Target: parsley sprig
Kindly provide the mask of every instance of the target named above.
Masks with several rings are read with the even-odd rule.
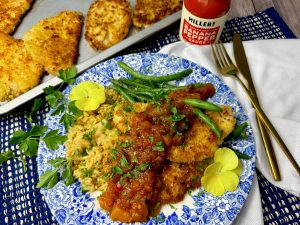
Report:
[[[45,171],[45,173],[40,176],[39,181],[36,187],[39,188],[46,188],[50,189],[52,188],[58,183],[59,179],[59,171],[62,171],[61,176],[62,179],[66,185],[67,187],[75,182],[72,171],[70,166],[65,158],[58,157],[47,162],[54,167],[54,170],[49,170]]]
[[[44,88],[45,98],[38,98],[34,100],[33,105],[29,113],[24,117],[28,120],[29,124],[27,129],[15,131],[12,135],[12,137],[9,142],[12,145],[17,145],[20,151],[20,155],[18,156],[22,162],[26,172],[26,157],[32,157],[37,155],[38,147],[40,141],[43,141],[46,145],[48,149],[55,150],[67,140],[67,136],[60,134],[58,130],[52,130],[47,133],[48,127],[46,126],[38,125],[34,123],[34,116],[44,103],[46,101],[53,110],[52,116],[62,114],[59,122],[63,124],[66,130],[75,122],[75,116],[82,114],[80,110],[75,107],[75,102],[68,102],[60,90],[64,84],[72,84],[75,82],[75,78],[77,74],[76,67],[71,67],[67,69],[59,71],[59,77],[63,80],[62,84],[58,88],[51,86]],[[10,149],[0,154],[0,164],[1,164],[12,158],[17,157]],[[55,183],[57,170],[55,169],[52,173],[48,172],[47,175],[52,175],[53,177],[52,183]],[[65,173],[72,170],[65,165],[67,164],[60,164],[66,167]]]

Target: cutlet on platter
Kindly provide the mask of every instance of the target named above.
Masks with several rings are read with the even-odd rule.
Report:
[[[15,30],[16,26],[20,23],[22,18],[24,15],[30,8],[33,2],[33,0],[0,0],[0,33],[11,34]]]
[[[136,2],[133,14],[133,22],[134,26],[138,29],[143,29],[151,25],[172,14],[182,9],[182,0],[136,0]]]
[[[42,65],[35,61],[33,59],[28,53],[25,48],[23,40],[17,40],[6,34],[0,33],[0,97],[0,101],[5,101],[10,100],[22,94],[35,86],[39,83],[44,70]]]
[[[25,47],[34,60],[38,62],[43,65],[48,73],[58,75],[59,70],[68,68],[76,63],[79,54],[78,52],[78,48],[81,32],[83,20],[82,14],[78,12],[68,11],[64,11],[53,17],[47,18],[42,20],[35,25],[28,31],[25,33],[24,38]]]
[[[87,15],[85,38],[93,48],[100,51],[108,48],[122,40],[128,35],[132,22],[131,18],[130,3],[126,0],[98,0],[93,3],[90,8]]]

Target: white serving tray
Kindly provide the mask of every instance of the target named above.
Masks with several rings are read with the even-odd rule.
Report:
[[[152,35],[162,29],[174,23],[180,19],[181,15],[181,11],[179,11],[143,30],[137,33],[133,27],[132,27],[127,38],[115,45],[102,52],[99,52],[91,48],[84,38],[84,23],[79,48],[79,55],[77,66],[78,73],[80,73],[99,62],[108,58],[130,46]],[[22,38],[23,34],[42,19],[54,16],[60,12],[66,10],[79,11],[83,13],[85,20],[89,8],[93,1],[94,0],[36,0],[31,10],[24,17],[13,36],[16,38]],[[34,98],[43,93],[43,88],[50,86],[55,86],[61,83],[63,81],[55,76],[51,75],[43,76],[42,82],[37,86],[25,93],[10,101],[0,103],[0,115],[7,113],[13,109]],[[130,0],[132,10],[136,1]]]

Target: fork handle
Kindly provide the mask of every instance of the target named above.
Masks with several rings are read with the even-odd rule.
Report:
[[[249,97],[252,104],[256,110],[258,115],[266,127],[274,137],[277,142],[293,166],[296,170],[299,176],[300,176],[300,170],[299,166],[295,160],[285,144],[270,121],[266,115],[263,110],[260,106],[256,98],[250,92],[245,85],[240,79],[239,77],[235,76],[235,77],[240,83]]]
[[[258,125],[261,135],[265,150],[268,161],[272,174],[274,180],[276,181],[280,181],[281,179],[277,161],[273,148],[269,134],[263,122],[259,116],[260,115],[256,115],[257,119]]]

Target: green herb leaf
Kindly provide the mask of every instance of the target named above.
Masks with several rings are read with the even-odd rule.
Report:
[[[112,168],[111,167],[111,172],[114,174],[120,174],[120,176],[123,172],[123,171],[120,167],[116,166]]]
[[[43,174],[40,176],[39,181],[36,187],[37,188],[41,188],[48,187],[49,182],[50,183],[49,187],[53,187],[57,182],[59,180],[57,179],[56,183],[55,182],[56,176],[58,179],[57,174],[59,169],[58,167],[57,169],[53,170],[48,170]]]
[[[90,177],[93,173],[93,169],[91,169],[83,168],[82,170],[84,178],[85,177]]]
[[[76,116],[78,116],[82,114],[82,111],[77,108],[75,104],[75,101],[72,101],[68,103],[68,108],[69,112]]]
[[[60,100],[64,99],[64,97],[62,93],[63,92],[61,92],[57,90],[54,91],[50,94],[45,97],[45,98],[48,103],[50,107],[54,109],[57,105]]]
[[[65,130],[67,130],[74,124],[75,120],[74,116],[67,113],[65,113],[61,118],[59,121],[59,122],[64,124]]]
[[[11,150],[7,150],[7,151],[0,154],[0,164],[2,164],[11,158],[13,158],[15,156],[13,152]]]
[[[118,155],[118,149],[114,148],[111,149],[111,154],[110,159],[115,160],[116,158],[117,153]]]
[[[43,105],[44,101],[43,99],[39,98],[35,99],[34,98],[34,102],[30,112],[26,117],[29,121],[30,122],[34,121],[33,120],[33,116],[36,111],[39,110],[42,105]]]
[[[62,135],[58,134],[58,130],[51,130],[53,131],[49,131],[42,139],[45,143],[47,147],[48,148],[52,150],[53,150],[57,149],[59,145],[63,144],[67,139],[67,137],[66,135]]]
[[[39,137],[41,136],[47,131],[48,127],[46,126],[40,126],[36,125],[38,126],[33,126],[29,133],[29,137]]]
[[[63,172],[62,175],[62,179],[63,179],[65,184],[67,185],[65,186],[68,186],[74,183],[75,181],[70,165],[67,165],[67,166]]]
[[[70,67],[64,70],[60,70],[59,73],[59,78],[60,78],[65,82],[68,84],[74,84],[75,80],[75,78],[77,75],[77,71],[76,67],[72,66],[73,67]]]
[[[83,139],[90,141],[92,141],[93,137],[94,133],[95,135],[96,129],[92,129],[94,130],[89,131],[84,134],[83,135]]]
[[[54,173],[50,180],[49,181],[47,185],[47,189],[50,189],[54,187],[58,182],[58,173]]]
[[[127,167],[129,165],[127,160],[125,156],[123,154],[120,160],[122,168],[123,167]]]
[[[54,92],[55,91],[55,87],[51,86],[49,86],[43,89],[43,90],[46,95],[48,95]]]
[[[20,150],[22,150],[24,154],[25,155],[31,157],[31,156],[35,156],[37,155],[38,147],[38,142],[37,140],[33,140],[28,138],[26,140],[22,142],[19,146]]]
[[[144,171],[151,166],[150,162],[146,162],[146,163],[141,164],[135,168],[135,170],[140,171]]]
[[[158,141],[154,147],[152,147],[153,152],[154,151],[157,151],[162,152],[166,149],[164,149],[164,144],[161,140],[159,143]]]
[[[130,106],[126,106],[122,109],[127,112],[131,112],[132,111],[132,107]]]
[[[176,122],[181,121],[184,117],[185,119],[185,116],[181,114],[179,114],[177,109],[176,107],[172,107],[170,111],[174,114],[170,116],[169,115],[169,119],[174,122]],[[175,125],[176,124],[172,125],[175,126]]]
[[[19,144],[26,139],[29,135],[28,133],[22,130],[18,130],[20,131],[17,131],[13,133],[13,137],[11,138],[9,143],[12,145]]]
[[[27,171],[26,160],[26,156],[24,154],[20,154],[22,155],[18,157],[21,161],[23,166],[24,171],[26,172]]]
[[[48,161],[49,164],[56,168],[62,166],[66,165],[67,161],[66,158],[58,157],[59,158],[55,158],[53,159]]]
[[[64,104],[60,104],[51,114],[51,116],[54,116],[59,115],[59,114],[64,112],[65,110],[65,105]]]

